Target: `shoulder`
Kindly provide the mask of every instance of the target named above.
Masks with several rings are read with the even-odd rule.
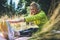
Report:
[[[40,14],[44,14],[46,13],[42,10],[38,13]]]
[[[46,15],[44,11],[42,10],[37,14],[40,15]]]

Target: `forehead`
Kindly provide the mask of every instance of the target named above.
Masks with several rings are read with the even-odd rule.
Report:
[[[37,7],[35,6],[30,6],[31,9],[37,9]]]

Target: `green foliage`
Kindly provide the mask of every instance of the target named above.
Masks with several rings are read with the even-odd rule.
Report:
[[[7,1],[9,0],[1,0],[0,3],[1,4],[0,7],[0,11],[5,13],[7,14],[8,13],[8,15],[10,11],[13,16],[13,14],[17,14],[22,13],[20,14],[24,13],[23,14],[29,13],[25,11],[27,11],[27,7],[29,6],[32,1],[34,1],[40,4],[40,5],[43,11],[44,10],[46,13],[47,14],[51,4],[52,0],[43,0],[45,1],[41,0],[20,0],[17,6],[18,6],[16,10],[15,8],[15,4],[12,4],[12,0],[10,0],[10,5],[7,4]],[[3,3],[4,6],[2,6]],[[25,6],[24,7],[24,8],[21,7]],[[58,0],[55,1],[57,2]],[[1,12],[0,14],[2,14]],[[53,0],[53,1],[54,1],[55,0]],[[4,7],[5,6],[7,7]],[[3,11],[3,9],[4,9],[4,10]],[[6,13],[6,12],[7,12],[7,13]]]

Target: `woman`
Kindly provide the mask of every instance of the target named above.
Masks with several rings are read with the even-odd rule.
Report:
[[[41,10],[39,4],[38,4],[34,2],[33,1],[30,5],[30,14],[27,16],[17,21],[8,21],[11,23],[24,22],[28,22],[26,23],[32,22],[34,24],[39,26],[39,30],[41,30],[43,25],[48,21],[47,17],[44,12],[44,11]],[[34,29],[35,28],[26,29],[29,31],[29,30],[33,31],[37,29],[36,28]],[[26,31],[25,29],[24,31]]]

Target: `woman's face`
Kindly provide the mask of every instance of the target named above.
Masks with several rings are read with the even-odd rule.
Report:
[[[35,15],[38,11],[36,7],[34,6],[30,6],[30,11],[32,15]]]

